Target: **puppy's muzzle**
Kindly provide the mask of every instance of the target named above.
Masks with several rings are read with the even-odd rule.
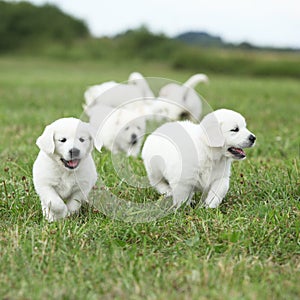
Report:
[[[228,147],[228,152],[230,152],[235,159],[242,159],[246,158],[246,154],[243,149],[243,148],[234,147],[230,147],[229,149]],[[246,144],[242,147],[248,148],[254,146],[256,139],[256,137],[252,134],[250,134],[248,138],[247,144]]]
[[[63,158],[61,158],[61,160],[65,167],[69,169],[76,169],[78,166],[80,162],[79,156],[80,154],[80,150],[76,148],[73,148],[69,150],[69,155],[71,159],[69,160],[67,160]]]
[[[131,137],[131,141],[129,142],[133,145],[135,145],[137,143],[138,139],[138,138],[136,134],[132,134]]]

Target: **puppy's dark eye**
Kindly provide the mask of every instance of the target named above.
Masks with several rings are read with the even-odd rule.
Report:
[[[79,138],[79,140],[82,144],[85,140],[84,138]]]
[[[232,132],[239,132],[239,128],[237,126],[236,128],[229,130]]]
[[[128,125],[125,129],[125,131],[129,130],[129,126]]]
[[[66,138],[63,138],[59,139],[59,142],[65,143],[67,140]]]

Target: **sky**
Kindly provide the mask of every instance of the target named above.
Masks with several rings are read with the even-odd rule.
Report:
[[[88,26],[92,34],[97,37],[106,36],[112,36],[130,29],[135,29],[145,24],[153,33],[163,33],[171,37],[186,31],[205,31],[211,34],[220,36],[224,40],[228,42],[239,43],[246,41],[259,46],[285,47],[300,48],[300,0],[295,0],[30,0],[29,2],[39,5],[47,3],[53,3],[65,12],[83,20]]]

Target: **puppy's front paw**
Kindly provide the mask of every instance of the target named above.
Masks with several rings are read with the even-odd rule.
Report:
[[[55,209],[46,207],[43,208],[43,214],[45,218],[48,222],[52,222],[56,221],[60,219],[62,219],[68,216],[68,210],[66,205],[62,206],[58,208],[57,206]]]
[[[212,197],[214,198],[210,198],[205,200],[205,204],[206,208],[217,208],[220,204],[222,200],[222,199],[217,198],[219,197]]]
[[[68,211],[67,217],[68,216],[69,216],[73,214],[78,213],[78,212],[80,209],[82,204],[80,200],[74,199],[70,200],[69,200],[66,205],[67,205]]]

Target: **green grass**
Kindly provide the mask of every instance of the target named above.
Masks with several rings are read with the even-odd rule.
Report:
[[[88,62],[63,62],[18,58],[1,58],[0,63],[0,119],[1,133],[0,156],[0,267],[0,299],[299,299],[300,257],[300,199],[299,164],[300,146],[299,129],[300,89],[298,80],[289,79],[224,76],[209,74],[212,84],[196,88],[214,109],[224,107],[237,110],[246,116],[249,128],[258,138],[256,147],[247,151],[248,157],[246,161],[234,163],[230,189],[222,205],[216,210],[186,208],[147,223],[134,223],[126,222],[103,215],[98,209],[83,209],[81,215],[50,224],[43,220],[39,200],[33,188],[31,170],[38,151],[35,142],[45,125],[62,116],[80,117],[84,91],[87,85],[106,80],[126,80],[130,72],[137,70],[148,76],[156,76],[184,81],[192,74],[185,72],[175,72],[164,65],[134,62],[121,64]],[[104,149],[102,155],[94,153],[100,177],[111,192],[120,197],[138,203],[146,200],[154,203],[158,196],[152,189],[135,188],[122,182],[113,168],[110,153]],[[135,172],[141,176],[145,173],[140,159],[131,159],[130,164]]]

